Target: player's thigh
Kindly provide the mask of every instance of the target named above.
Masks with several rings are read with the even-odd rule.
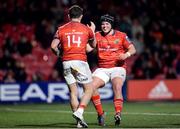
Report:
[[[121,92],[122,87],[124,82],[126,78],[126,70],[124,68],[120,67],[116,67],[115,69],[114,67],[111,73],[111,81],[114,93],[115,92]]]
[[[108,75],[105,70],[106,69],[103,69],[99,68],[95,70],[92,75],[93,77],[93,85],[96,89],[97,88],[104,86],[107,82],[109,82],[110,77]]]
[[[112,68],[111,71],[111,82],[114,78],[116,80],[115,78],[119,78],[124,82],[126,78],[126,69],[122,67],[114,67],[116,68]],[[120,79],[117,79],[118,80]],[[116,82],[116,81],[115,80],[115,82]]]
[[[63,74],[66,81],[68,85],[70,85],[77,82],[76,81],[76,80],[72,73],[71,68],[71,61],[64,61],[63,64],[63,71],[64,73]]]
[[[71,68],[72,66],[72,69],[76,71],[76,74],[75,74],[77,82],[81,84],[86,84],[92,82],[92,74],[89,67],[88,63],[84,61],[72,61]]]

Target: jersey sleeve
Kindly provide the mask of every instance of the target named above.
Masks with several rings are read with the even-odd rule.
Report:
[[[125,33],[124,38],[123,44],[125,48],[128,48],[130,44],[131,46],[132,42],[126,34]]]

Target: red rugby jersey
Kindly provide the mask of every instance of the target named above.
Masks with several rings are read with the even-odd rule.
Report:
[[[95,36],[96,36],[97,43],[98,59],[98,63],[99,67],[104,68],[121,67],[127,68],[126,67],[126,62],[121,60],[119,60],[119,55],[120,53],[124,53],[128,50],[127,49],[132,42],[130,41],[125,33],[115,30],[113,35],[108,35],[104,36],[100,33],[102,32],[97,32]]]
[[[56,33],[56,37],[59,38],[60,42],[60,44],[62,52],[62,59],[63,61],[74,60],[78,60],[87,61],[86,48],[86,46],[88,42],[88,40],[92,40],[94,37],[92,30],[83,24],[78,22],[74,22],[72,21],[58,28],[58,31]]]

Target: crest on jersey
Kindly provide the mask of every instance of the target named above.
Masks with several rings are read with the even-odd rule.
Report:
[[[121,39],[115,39],[114,42],[114,44],[118,44],[120,40]]]

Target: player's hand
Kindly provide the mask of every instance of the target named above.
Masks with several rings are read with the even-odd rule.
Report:
[[[125,53],[121,53],[119,56],[120,61],[121,60],[124,60],[128,58],[129,56]]]
[[[61,57],[61,52],[59,48],[57,47],[55,48],[51,48],[52,51],[56,56]]]
[[[95,22],[90,21],[90,27],[87,23],[87,25],[93,32],[95,32],[96,27],[94,23]]]

